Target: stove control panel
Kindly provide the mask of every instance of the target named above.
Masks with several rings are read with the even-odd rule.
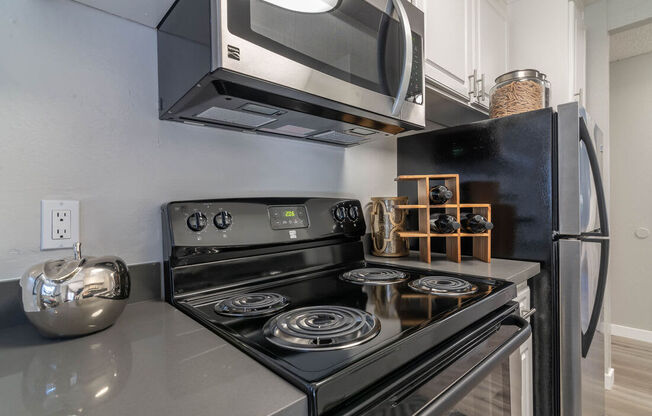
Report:
[[[272,245],[330,238],[340,235],[356,238],[365,234],[366,227],[362,213],[362,207],[359,201],[330,198],[245,198],[171,202],[163,207],[164,229],[171,248],[176,247],[183,253],[220,253],[223,248],[233,249],[265,245]]]

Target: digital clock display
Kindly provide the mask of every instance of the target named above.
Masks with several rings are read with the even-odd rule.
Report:
[[[305,206],[270,206],[268,210],[272,229],[277,230],[307,228],[309,225],[307,211]]]

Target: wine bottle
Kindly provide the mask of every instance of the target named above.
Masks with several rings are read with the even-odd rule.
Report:
[[[432,231],[436,233],[445,234],[455,233],[454,232],[460,229],[460,224],[453,216],[445,214],[433,214],[430,218],[430,226]]]
[[[493,223],[489,222],[486,218],[481,215],[477,214],[469,213],[465,213],[461,215],[461,221],[462,228],[465,232],[472,233],[483,233],[489,230],[493,229]]]
[[[429,192],[430,197],[431,201],[435,204],[444,204],[453,197],[453,193],[446,186],[442,185],[437,185],[439,186],[432,187]]]

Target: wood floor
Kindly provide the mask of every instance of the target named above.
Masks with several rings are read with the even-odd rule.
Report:
[[[615,382],[612,390],[606,392],[606,416],[652,416],[652,344],[618,337],[612,337],[612,363],[615,373]]]

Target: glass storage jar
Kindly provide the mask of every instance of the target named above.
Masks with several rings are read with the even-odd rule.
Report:
[[[517,70],[506,73],[496,78],[495,83],[490,92],[490,117],[495,118],[541,109],[549,106],[550,82],[546,79],[546,75],[534,69],[526,69],[522,70]]]

